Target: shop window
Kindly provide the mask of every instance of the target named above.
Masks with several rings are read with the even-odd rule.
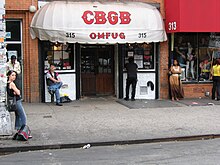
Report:
[[[176,33],[174,39],[174,49],[173,53],[171,53],[170,59],[171,66],[174,59],[177,59],[179,62],[183,72],[181,77],[183,81],[195,82],[200,81],[198,82],[210,81],[210,70],[216,59],[220,58],[220,33]]]
[[[21,22],[18,20],[7,20],[6,23],[6,30],[7,34],[6,41],[21,41],[21,25],[20,27]]]
[[[154,44],[152,43],[148,44],[144,43],[145,44],[127,44],[126,47],[126,52],[124,64],[128,63],[128,58],[130,57],[134,57],[134,62],[138,65],[138,69],[155,69],[154,50]]]
[[[60,70],[67,70],[74,69],[74,62],[73,53],[74,51],[73,44],[65,44],[46,42],[41,42],[41,45],[42,53],[44,57],[44,69],[49,69],[50,64],[53,63],[59,71]]]

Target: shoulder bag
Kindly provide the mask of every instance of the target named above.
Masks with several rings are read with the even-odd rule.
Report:
[[[7,93],[7,102],[6,107],[9,112],[15,112],[17,108],[16,107],[16,96],[9,96]]]

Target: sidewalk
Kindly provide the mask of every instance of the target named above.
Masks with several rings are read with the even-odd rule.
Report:
[[[197,99],[183,100],[178,102],[167,100],[136,100],[136,102],[120,100],[110,97],[101,97],[97,98],[88,98],[71,102],[72,103],[64,103],[64,106],[60,107],[50,103],[41,103],[37,104],[31,103],[24,103],[24,107],[27,114],[28,124],[31,129],[33,138],[26,142],[20,141],[15,141],[11,140],[11,137],[0,137],[0,152],[25,151],[30,150],[45,149],[60,148],[81,147],[86,143],[101,145],[135,143],[135,141],[138,143],[145,141],[154,141],[154,139],[161,139],[201,135],[214,135],[219,136],[220,132],[220,102],[207,99]],[[13,117],[14,115],[12,112],[12,121],[14,121]]]

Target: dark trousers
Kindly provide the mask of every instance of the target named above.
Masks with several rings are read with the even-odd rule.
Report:
[[[213,78],[213,82],[212,95],[212,99],[215,99],[215,95],[217,90],[217,100],[220,100],[220,76],[216,76],[214,77]]]
[[[134,99],[135,97],[136,89],[137,79],[135,78],[127,78],[126,83],[126,98],[129,98],[129,93],[130,85],[132,85],[132,89],[131,98]]]

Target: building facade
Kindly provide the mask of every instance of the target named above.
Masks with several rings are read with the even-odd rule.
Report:
[[[17,55],[17,59],[21,62],[22,68],[22,96],[25,102],[40,102],[40,89],[39,78],[40,80],[39,71],[39,65],[38,40],[32,40],[30,36],[30,23],[34,14],[28,10],[30,6],[33,5],[37,7],[38,2],[29,0],[21,1],[6,0],[6,32],[11,32],[11,37],[6,39],[8,54],[13,53]]]
[[[220,2],[216,0],[204,0],[198,4],[198,1],[192,0],[165,0],[165,11],[166,22],[165,24],[169,39],[169,65],[172,65],[173,59],[178,59],[182,68],[182,74],[181,79],[183,83],[186,98],[191,98],[208,97],[211,95],[212,83],[212,78],[210,72],[210,70],[215,63],[216,59],[220,58],[219,53],[220,55],[220,24],[218,20],[218,16],[220,13],[218,9],[220,6]],[[210,12],[206,12],[208,8]]]
[[[6,31],[11,33],[11,37],[6,39],[8,54],[16,54],[22,65],[22,84],[23,98],[25,102],[39,102],[50,101],[45,82],[45,72],[47,71],[49,63],[53,63],[57,64],[58,71],[64,81],[64,85],[61,91],[61,95],[68,95],[73,100],[86,96],[99,95],[112,95],[118,98],[123,98],[125,93],[124,90],[125,87],[126,73],[123,69],[124,64],[126,63],[129,56],[134,56],[139,66],[138,76],[137,99],[169,99],[169,92],[168,73],[171,56],[170,55],[170,45],[171,37],[168,33],[168,41],[159,42],[127,43],[116,43],[112,44],[104,43],[74,43],[50,42],[45,40],[35,39],[31,39],[30,30],[31,23],[36,12],[30,12],[30,6],[34,6],[39,9],[45,1],[30,1],[26,0],[15,2],[11,0],[6,0]],[[210,91],[211,83],[207,81],[200,86],[191,82],[184,83],[185,97],[203,97],[205,91]],[[143,0],[143,2],[151,5],[159,10],[163,20],[165,21],[165,5],[163,0]],[[120,3],[120,1],[114,1],[112,2]],[[71,37],[71,34],[67,34]]]

